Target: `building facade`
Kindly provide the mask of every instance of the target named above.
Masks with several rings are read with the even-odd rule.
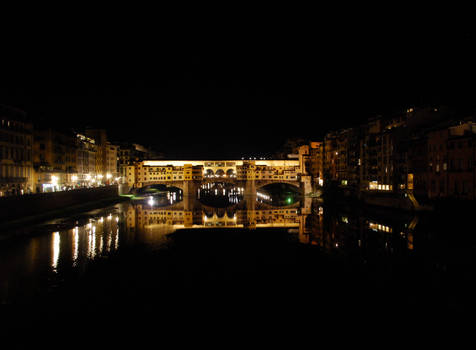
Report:
[[[119,176],[118,161],[118,153],[119,147],[108,141],[107,137],[107,133],[105,129],[86,129],[85,133],[87,137],[89,137],[95,140],[96,148],[96,177],[95,181],[100,184],[108,184],[117,180]]]
[[[359,127],[330,132],[325,137],[323,143],[323,171],[325,179],[333,182],[339,186],[352,186],[360,191],[385,192],[408,196],[412,201],[443,198],[475,199],[476,172],[475,168],[476,158],[476,124],[473,118],[466,118],[466,121],[459,121],[446,111],[438,108],[429,108],[417,109],[409,108],[404,112],[390,116],[373,118]]]
[[[309,143],[309,164],[307,168],[307,173],[311,176],[312,182],[314,186],[323,186],[323,180],[324,176],[323,171],[323,156],[324,152],[323,147],[323,143],[321,142],[314,141]]]
[[[34,130],[33,160],[35,172],[35,186],[36,192],[41,192],[58,191],[71,188],[77,186],[77,148],[76,139],[73,133],[60,132],[49,128],[45,129]]]
[[[18,109],[0,105],[0,118],[1,122],[0,127],[0,196],[16,195],[34,192],[33,173],[33,123],[27,117],[26,113]]]
[[[121,183],[127,183],[128,167],[133,164],[147,159],[150,153],[148,149],[143,146],[138,144],[128,143],[120,143],[118,150],[118,158],[119,176],[121,179]]]
[[[472,200],[476,199],[476,171],[475,167],[476,159],[476,123],[472,122],[468,122],[460,125],[449,128],[448,153],[449,172],[448,181],[448,194],[454,198]]]
[[[76,134],[77,148],[77,161],[78,183],[81,186],[88,186],[91,184],[91,180],[96,178],[96,165],[97,147],[94,139],[78,133]]]
[[[293,182],[302,181],[303,177],[307,176],[305,169],[301,167],[302,160],[251,160],[193,161],[159,160],[138,162],[133,165],[127,166],[127,182],[130,187],[142,187],[150,183],[159,182],[201,181],[209,178],[218,179],[229,179],[245,181],[249,180],[262,181],[285,181]]]

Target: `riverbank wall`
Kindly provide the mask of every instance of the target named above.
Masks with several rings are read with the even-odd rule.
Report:
[[[336,186],[324,188],[322,197],[324,201],[339,204],[358,206],[362,205],[390,209],[396,209],[404,211],[433,211],[435,204],[428,201],[424,203],[416,199],[412,193],[398,193],[370,191],[359,191],[349,188],[344,188]]]
[[[119,195],[117,185],[106,186],[93,188],[84,188],[61,192],[45,193],[11,197],[6,197],[0,198],[0,227],[19,221],[28,221],[31,219],[36,219],[43,218],[48,219],[72,210],[86,210],[105,203],[112,203],[125,199]]]
[[[420,210],[420,206],[416,200],[412,200],[409,196],[399,195],[394,194],[390,193],[362,193],[360,200],[367,205],[383,207],[388,208],[399,209],[407,211]]]

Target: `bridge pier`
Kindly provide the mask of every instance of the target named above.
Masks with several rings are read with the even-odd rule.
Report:
[[[184,215],[183,219],[184,221],[184,227],[193,227],[193,214],[196,206],[197,198],[197,192],[200,185],[194,181],[183,181],[183,187],[182,185],[183,193],[183,198],[182,196]]]
[[[193,181],[183,181],[183,196],[185,200],[185,197],[191,197],[196,198],[199,185],[197,182]]]
[[[302,195],[305,195],[312,192],[312,189],[311,176],[301,176],[300,187],[300,189],[302,193]]]
[[[257,200],[256,184],[255,180],[246,180],[244,188],[244,198],[246,210],[246,215],[244,223],[244,227],[252,229],[256,228],[256,198]]]

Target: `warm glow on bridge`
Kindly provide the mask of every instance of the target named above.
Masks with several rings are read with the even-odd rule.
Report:
[[[183,166],[187,164],[194,166],[214,167],[221,168],[239,166],[251,163],[258,166],[286,167],[295,166],[299,166],[300,164],[299,160],[292,159],[294,160],[254,160],[250,161],[246,160],[149,160],[143,161],[143,166],[169,166],[167,165],[176,166]]]

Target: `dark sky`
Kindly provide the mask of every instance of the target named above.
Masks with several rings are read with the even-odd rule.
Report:
[[[112,29],[85,35],[81,31],[57,37],[51,35],[13,43],[8,55],[1,55],[2,77],[0,85],[0,103],[13,105],[25,109],[35,120],[68,127],[94,126],[107,128],[114,140],[127,140],[150,145],[175,157],[236,157],[242,155],[259,155],[273,151],[288,137],[304,137],[318,139],[328,130],[355,125],[377,114],[384,114],[417,105],[443,104],[470,110],[475,108],[476,57],[473,51],[476,37],[463,27],[449,29],[442,21],[412,28],[399,21],[388,26],[355,23],[319,23],[319,20],[281,17],[277,20],[259,22],[254,27],[244,20],[228,26],[196,23],[185,28],[179,24],[139,30],[132,33],[127,29]]]

